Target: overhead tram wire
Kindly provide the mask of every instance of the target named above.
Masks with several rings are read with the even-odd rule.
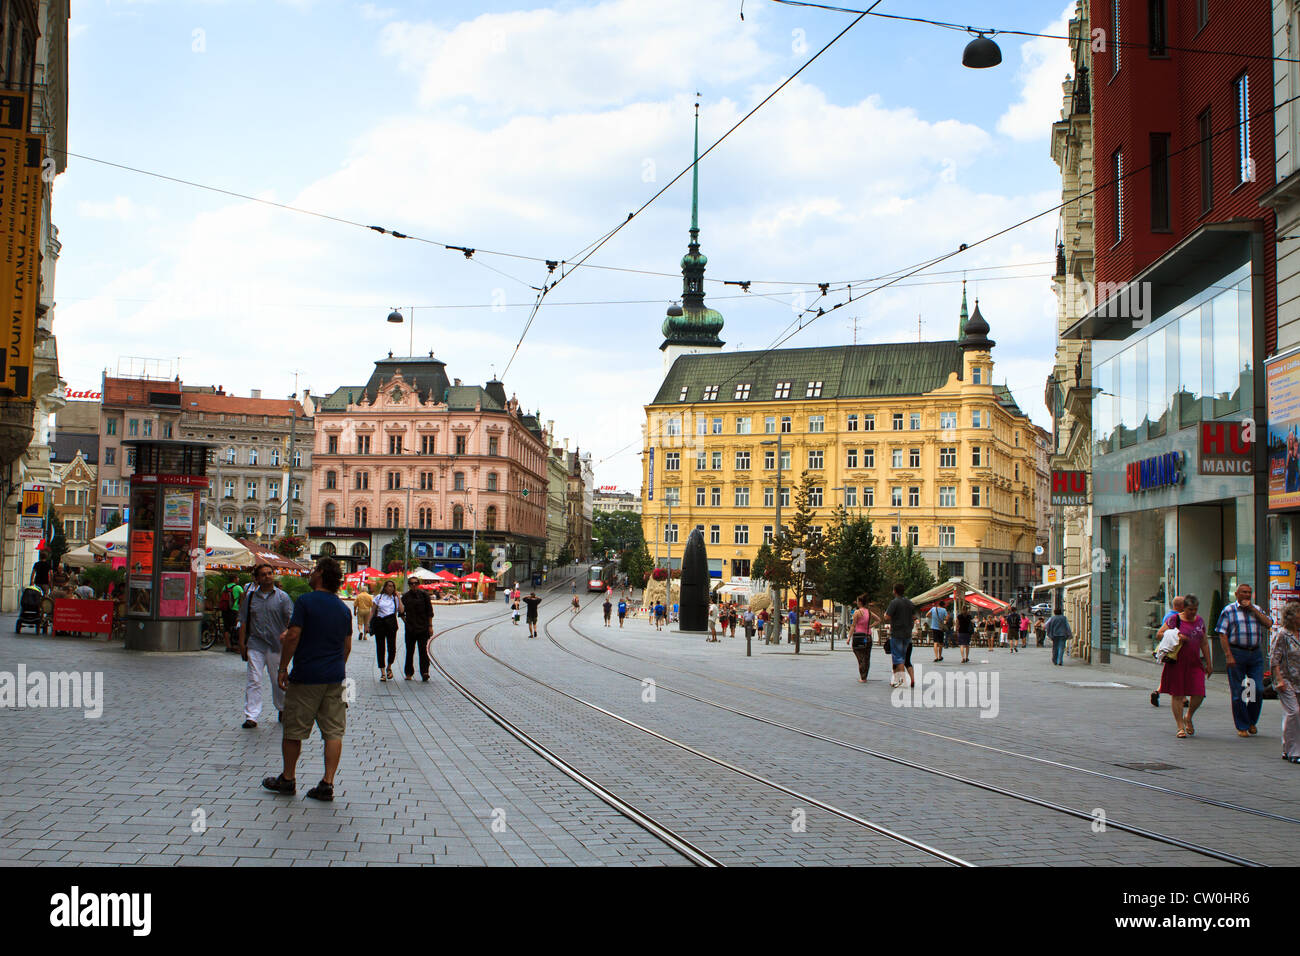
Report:
[[[71,151],[50,145],[47,150],[72,158],[180,185],[278,209],[382,234],[393,238],[404,239],[437,246],[446,250],[460,252],[471,261],[477,256],[496,256],[543,264],[556,261],[566,275],[572,262],[499,250],[452,244],[307,208],[256,196],[242,192]],[[747,279],[733,280],[706,277],[703,281],[717,285],[788,285],[814,287],[817,281]],[[642,275],[658,278],[679,278],[679,274],[631,267],[584,262],[582,268]],[[624,222],[588,245],[583,251],[610,236],[621,228]],[[842,280],[831,285],[843,285]]]
[[[689,173],[697,169],[699,163],[829,49],[883,0],[876,0],[873,4],[846,26],[744,115],[712,144],[647,200],[610,231],[597,241],[585,247],[580,259],[570,264],[570,268],[539,296],[538,309],[545,294],[582,266],[618,233],[662,196],[679,180]],[[535,309],[505,366],[508,371],[519,351],[536,314]]]
[[[866,11],[873,17],[930,25],[965,33],[983,33],[991,36],[1002,35],[1088,42],[1090,37],[1076,37],[1023,30],[990,28],[981,30],[968,25],[919,17]],[[1238,57],[1288,63],[1300,63],[1300,59],[1273,55],[1195,47],[1181,47],[1165,44],[1163,49],[1167,51]],[[772,0],[776,3],[788,6],[819,9],[849,14],[861,14],[863,10],[815,2],[811,0]],[[1116,41],[1107,35],[1105,43],[1122,48],[1151,49],[1150,44],[1139,41],[1124,40]]]
[[[1070,205],[1150,169],[1153,164],[1148,162],[1035,214],[969,243],[963,243],[956,249],[936,257],[921,265],[902,272],[895,278],[866,290],[860,294],[852,294],[827,309],[819,308],[807,323],[802,323],[792,331],[783,332],[772,345],[756,354],[753,359],[724,382],[718,383],[722,389],[729,385],[766,354],[779,348],[800,332],[810,327],[817,319],[874,293],[893,286],[899,281],[1009,233],[1043,217],[1059,211]],[[1219,136],[1240,130],[1241,122],[1234,122],[1167,153],[1167,159],[1197,148]],[[1270,114],[1300,99],[1300,93],[1268,106],[1247,115],[1246,124],[1265,114]],[[631,447],[637,442],[631,442],[602,459],[602,463]],[[696,401],[673,406],[682,409],[690,409],[702,402]],[[652,437],[666,437],[661,433]]]

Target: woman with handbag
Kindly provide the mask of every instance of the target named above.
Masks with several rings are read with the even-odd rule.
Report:
[[[1278,700],[1284,712],[1282,723],[1282,738],[1283,758],[1294,764],[1300,764],[1300,699],[1298,689],[1300,685],[1300,601],[1290,600],[1283,606],[1281,626],[1273,629],[1269,661]]]
[[[1178,739],[1195,736],[1192,718],[1204,699],[1206,691],[1206,677],[1212,673],[1210,643],[1203,620],[1197,613],[1199,603],[1195,595],[1183,595],[1183,609],[1176,619],[1175,626],[1184,643],[1175,658],[1165,657],[1158,693],[1170,695]],[[1185,699],[1189,699],[1187,715],[1183,713]]]
[[[381,681],[394,680],[392,666],[396,656],[396,638],[398,614],[401,610],[401,601],[396,589],[395,582],[390,579],[385,581],[380,593],[375,598],[371,621],[371,630],[375,637],[376,650]]]
[[[866,683],[869,671],[872,642],[871,628],[873,613],[869,608],[867,595],[861,594],[855,601],[856,607],[852,619],[852,627],[851,648],[857,660],[859,672],[859,683]]]

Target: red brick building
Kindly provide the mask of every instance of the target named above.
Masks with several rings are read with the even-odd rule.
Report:
[[[1145,657],[1172,595],[1194,593],[1208,622],[1240,582],[1267,594],[1266,532],[1265,472],[1261,445],[1252,450],[1256,473],[1214,471],[1209,450],[1202,454],[1203,432],[1247,419],[1265,421],[1262,361],[1276,343],[1276,218],[1260,201],[1275,183],[1272,5],[1266,0],[1096,0],[1090,5],[1091,53],[1086,85],[1091,102],[1095,180],[1095,292],[1088,309],[1062,336],[1091,341],[1094,395],[1092,412],[1093,642],[1104,662],[1111,651]],[[1128,472],[1162,475],[1160,482],[1125,483]],[[1175,463],[1162,472],[1152,462]]]

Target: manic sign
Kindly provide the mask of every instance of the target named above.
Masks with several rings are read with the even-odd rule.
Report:
[[[1181,452],[1171,452],[1162,455],[1131,463],[1126,466],[1126,490],[1130,493],[1138,493],[1177,485],[1183,482],[1182,465],[1183,456]]]
[[[1201,422],[1199,429],[1199,450],[1198,473],[1220,475],[1249,475],[1254,473],[1254,442],[1246,440],[1242,421],[1221,421],[1217,422]]]
[[[1087,505],[1087,494],[1088,476],[1087,472],[1078,470],[1053,470],[1051,478],[1051,506],[1064,506]]]

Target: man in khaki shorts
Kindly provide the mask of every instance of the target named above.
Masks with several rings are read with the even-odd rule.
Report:
[[[345,676],[352,639],[351,613],[336,594],[344,578],[337,559],[325,557],[318,562],[309,579],[313,590],[297,598],[289,626],[282,638],[282,651],[277,683],[285,690],[282,749],[284,771],[277,776],[263,778],[262,787],[287,796],[296,793],[296,767],[303,741],[311,736],[313,724],[319,728],[324,742],[324,776],[320,783],[306,793],[309,798],[333,801],[333,782],[341,755],[346,723]]]
[[[356,596],[354,603],[355,614],[358,626],[358,640],[366,641],[366,635],[373,608],[373,597],[364,584]]]

